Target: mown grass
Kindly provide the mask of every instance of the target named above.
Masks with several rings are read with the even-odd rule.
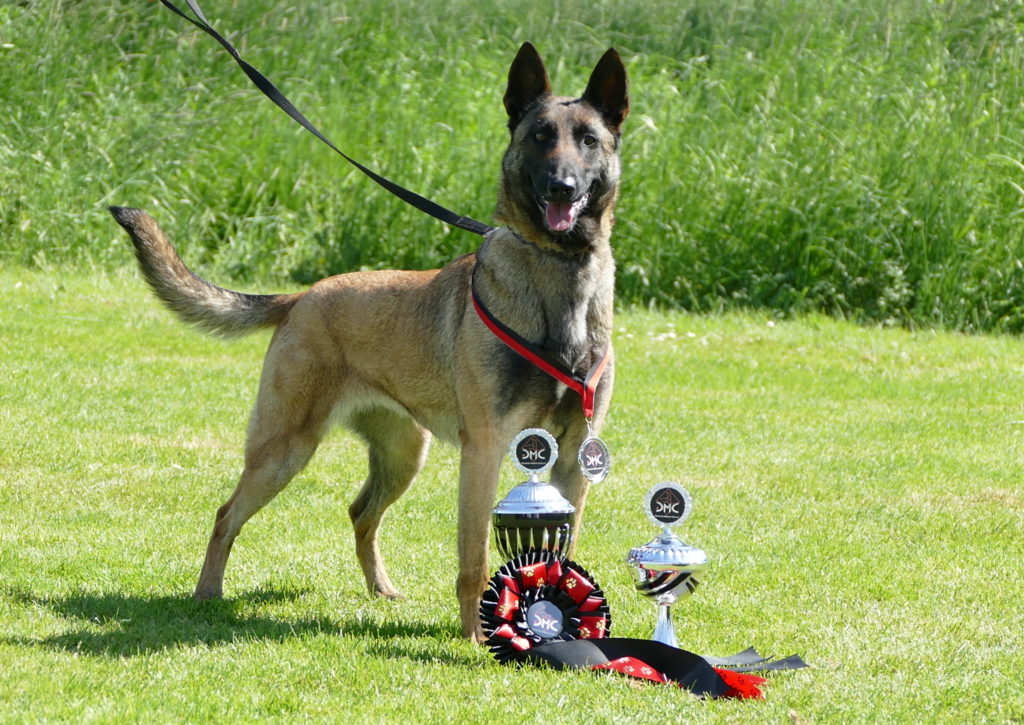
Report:
[[[864,328],[818,316],[787,322],[750,314],[707,315],[626,311],[617,319],[618,388],[606,436],[615,456],[613,476],[593,491],[577,557],[607,591],[617,636],[649,636],[654,608],[633,592],[624,554],[654,533],[640,511],[641,496],[657,480],[679,479],[693,492],[695,508],[681,535],[708,552],[712,563],[703,587],[676,610],[681,639],[696,652],[727,654],[752,644],[777,655],[801,652],[813,668],[771,677],[766,702],[700,702],[684,693],[593,674],[508,669],[459,637],[454,595],[456,454],[438,444],[421,478],[388,515],[381,545],[407,600],[391,602],[368,599],[355,561],[346,509],[366,468],[361,445],[347,434],[332,434],[308,469],[246,528],[235,546],[224,601],[200,604],[189,599],[213,515],[232,487],[266,336],[226,342],[205,337],[173,321],[132,273],[46,273],[0,266],[0,566],[0,721],[13,722],[349,721],[354,722],[1015,722],[1024,717],[1018,670],[1024,648],[1020,563],[1024,554],[1024,493],[1021,489],[1023,345],[1017,338]],[[510,466],[503,472],[502,491],[517,480]]]
[[[533,39],[547,60],[557,90],[577,94],[601,51],[613,44],[625,55],[632,80],[633,113],[626,127],[624,187],[616,235],[621,299],[700,311],[759,308],[954,329],[1020,331],[1024,326],[1024,178],[1021,132],[1024,109],[1024,8],[1019,0],[977,2],[733,0],[414,2],[407,0],[298,3],[207,1],[207,13],[255,65],[270,75],[342,148],[392,178],[472,217],[490,219],[500,154],[506,142],[501,101],[507,65],[522,40]],[[295,126],[251,87],[218,45],[156,3],[22,0],[0,7],[0,252],[7,260],[39,267],[70,262],[116,267],[125,261],[122,239],[102,209],[109,203],[143,206],[162,220],[193,262],[233,278],[309,281],[330,272],[378,266],[433,267],[476,244],[391,198]]]

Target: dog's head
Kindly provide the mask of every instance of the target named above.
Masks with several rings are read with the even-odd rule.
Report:
[[[618,149],[621,126],[629,110],[627,76],[621,59],[615,49],[609,49],[594,68],[583,96],[575,98],[553,96],[544,64],[533,45],[524,42],[511,66],[504,104],[508,114],[511,141],[502,163],[503,172],[496,217],[523,237],[543,247],[573,252],[585,250],[609,238],[613,207],[617,197],[619,177]]]

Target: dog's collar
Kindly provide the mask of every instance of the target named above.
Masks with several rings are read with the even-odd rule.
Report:
[[[525,245],[527,245],[543,253],[562,258],[572,260],[582,259],[592,251],[588,248],[572,249],[567,249],[553,242],[542,244],[528,239],[510,225],[506,225],[500,228],[508,231],[516,240]]]
[[[509,225],[502,227],[507,230],[519,241],[524,244],[530,243],[517,231]]]

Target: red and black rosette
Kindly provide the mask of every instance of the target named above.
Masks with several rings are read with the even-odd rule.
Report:
[[[500,568],[492,578],[482,597],[480,610],[483,629],[488,638],[487,643],[495,657],[502,662],[518,657],[520,653],[548,643],[607,637],[611,627],[610,611],[603,593],[589,573],[582,567],[549,551],[530,550],[519,554]]]

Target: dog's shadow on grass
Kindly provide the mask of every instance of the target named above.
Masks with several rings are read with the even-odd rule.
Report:
[[[261,589],[232,598],[199,602],[187,596],[149,596],[118,593],[82,593],[59,597],[42,597],[26,593],[8,592],[23,605],[45,608],[68,621],[71,626],[61,633],[39,638],[2,637],[0,643],[43,647],[93,656],[124,657],[138,656],[183,646],[210,646],[249,641],[283,641],[302,637],[335,636],[350,638],[362,637],[374,642],[389,641],[386,654],[419,660],[430,659],[413,640],[420,638],[457,638],[457,631],[409,621],[377,622],[360,619],[335,619],[327,617],[279,618],[251,611],[259,605],[295,600],[303,596],[304,591],[285,589]]]

